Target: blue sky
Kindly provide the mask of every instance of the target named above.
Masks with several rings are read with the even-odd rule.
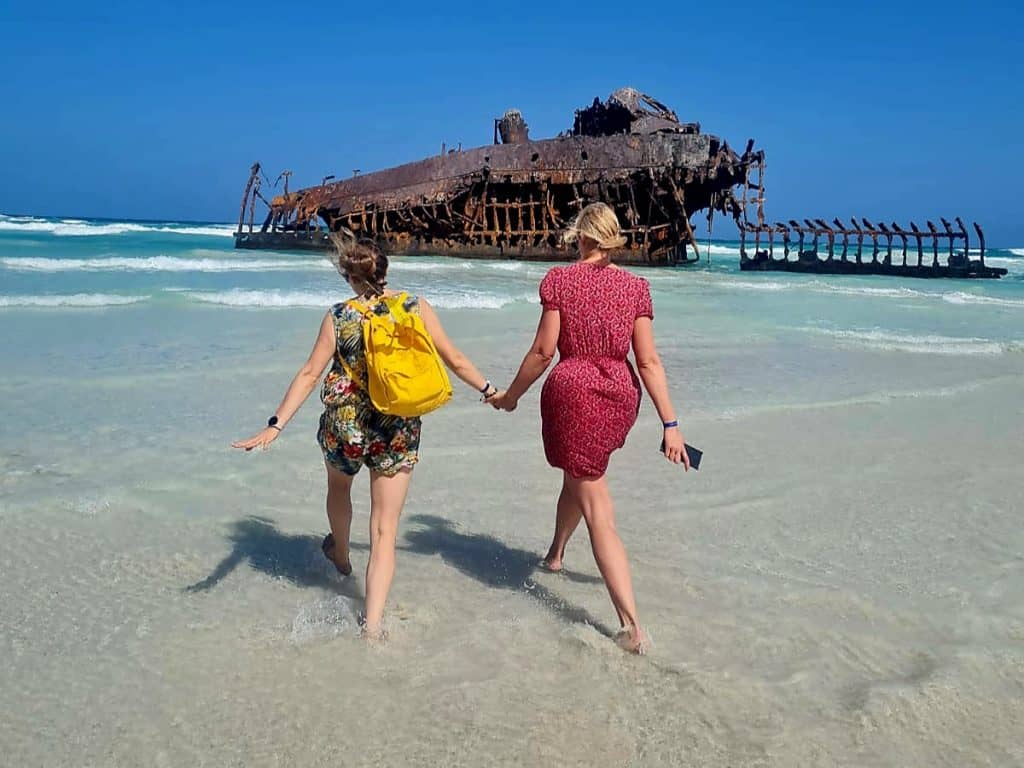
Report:
[[[234,219],[249,165],[260,159],[272,180],[286,166],[294,171],[293,184],[312,184],[329,172],[342,176],[405,162],[462,142],[467,147],[491,142],[493,119],[511,106],[522,110],[536,138],[570,128],[574,109],[625,84],[640,88],[739,148],[750,137],[767,152],[768,212],[771,218],[852,216],[904,220],[957,216],[981,222],[994,245],[1024,246],[1024,218],[1018,190],[1024,175],[1024,87],[1016,80],[1023,16],[1018,3],[888,2],[829,6],[817,3],[506,3],[496,9],[479,2],[354,4],[195,3],[185,0],[174,4],[108,3],[100,5],[11,3],[0,6],[0,169],[0,212],[136,218]],[[731,236],[731,223],[718,219],[715,235]]]

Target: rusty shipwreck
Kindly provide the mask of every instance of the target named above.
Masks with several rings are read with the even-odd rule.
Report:
[[[690,222],[695,213],[706,211],[709,229],[716,211],[732,217],[739,231],[741,270],[918,277],[999,278],[1007,269],[986,265],[984,232],[974,223],[977,247],[973,252],[970,232],[960,218],[939,218],[941,229],[928,220],[926,229],[861,219],[806,219],[772,222],[765,217],[765,154],[749,140],[740,154],[723,139],[701,131],[700,123],[683,123],[670,108],[638,90],[624,88],[576,112],[572,128],[554,138],[533,140],[521,112],[510,110],[494,122],[493,144],[466,150],[442,146],[439,154],[418,161],[342,180],[327,175],[318,185],[289,192],[290,171],[284,171],[272,185],[258,162],[252,166],[240,209],[234,247],[256,249],[327,249],[331,232],[348,228],[358,237],[373,240],[385,253],[551,261],[574,260],[577,254],[561,240],[566,226],[584,205],[600,200],[614,207],[628,242],[611,256],[619,263],[668,267],[698,261],[701,253]],[[284,180],[283,191],[268,200],[262,190]],[[257,203],[266,209],[257,222]]]
[[[261,191],[266,180],[258,163],[254,165],[243,197],[235,240],[237,248],[322,249],[328,245],[328,232],[347,228],[359,237],[373,239],[387,253],[556,261],[574,259],[576,254],[562,243],[561,233],[583,205],[600,199],[615,207],[628,243],[612,257],[623,264],[672,265],[698,260],[700,252],[689,221],[694,212],[713,209],[737,213],[731,189],[749,179],[763,161],[763,153],[753,152],[752,143],[739,155],[721,138],[702,132],[699,123],[682,123],[673,111],[651,97],[627,87],[576,112],[572,128],[556,138],[532,140],[522,115],[513,109],[494,121],[493,144],[472,149],[451,148],[416,162],[340,180],[329,177],[317,186],[280,193],[268,201]],[[267,207],[261,222],[256,220],[257,200]]]

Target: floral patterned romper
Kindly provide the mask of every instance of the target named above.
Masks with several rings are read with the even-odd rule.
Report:
[[[389,476],[417,464],[421,430],[421,418],[403,418],[382,414],[374,409],[367,390],[367,373],[363,342],[362,319],[360,312],[346,303],[338,303],[331,308],[336,334],[336,347],[332,366],[323,383],[321,397],[325,409],[320,420],[318,440],[327,463],[347,475],[355,475],[364,464],[372,471]],[[409,296],[404,306],[406,311],[418,313],[418,298]],[[388,309],[383,300],[369,305],[373,312],[387,315]]]

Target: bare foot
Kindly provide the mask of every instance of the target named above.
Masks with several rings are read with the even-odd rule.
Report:
[[[552,573],[558,573],[562,571],[563,565],[560,559],[554,559],[546,557],[539,562],[538,566],[542,569]]]
[[[559,573],[563,568],[564,548],[560,551],[556,551],[553,543],[548,552],[540,563],[540,567],[552,573]]]
[[[372,627],[367,624],[364,616],[359,616],[360,630],[360,637],[372,645],[377,645],[382,644],[386,641],[388,636],[386,630],[380,625]]]
[[[646,634],[641,628],[632,626],[627,626],[621,628],[615,637],[616,644],[625,651],[639,655],[645,655],[650,646],[650,641]]]
[[[322,543],[322,550],[326,558],[333,563],[338,571],[344,576],[349,576],[352,572],[352,566],[347,551],[343,556],[339,556],[338,548],[332,533],[328,533]]]

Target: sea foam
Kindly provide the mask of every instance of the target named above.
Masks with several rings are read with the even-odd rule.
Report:
[[[154,256],[141,258],[109,257],[78,259],[67,259],[32,257],[16,257],[0,258],[0,264],[9,270],[41,272],[92,271],[197,272],[262,271],[329,269],[331,265],[324,259],[308,259],[304,258],[286,259],[222,258],[187,258],[163,256]]]
[[[128,305],[146,301],[150,296],[132,296],[108,294],[80,294],[50,295],[26,295],[0,296],[0,308],[31,307],[51,308],[58,307],[99,307]]]

